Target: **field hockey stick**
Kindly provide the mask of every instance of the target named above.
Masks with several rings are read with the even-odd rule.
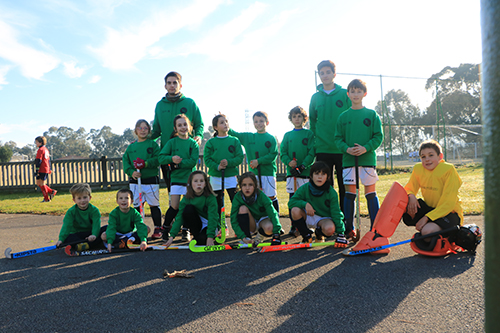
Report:
[[[193,239],[189,244],[189,249],[193,252],[207,252],[220,251],[229,250],[233,249],[233,247],[227,244],[207,246],[196,246],[197,241]]]
[[[163,245],[149,245],[148,243],[148,249],[150,248],[153,250],[189,250],[189,246],[188,245],[172,246],[167,247]],[[128,244],[127,246],[131,249],[138,249],[140,248],[140,244]]]
[[[260,243],[256,245],[252,244],[245,244],[247,243],[241,244],[233,245],[233,248],[239,249],[250,248],[258,248],[270,246],[276,246],[285,245],[288,243],[286,242],[281,242],[281,244],[279,245],[273,245],[269,242],[264,242],[266,243]]]
[[[260,164],[259,164],[257,168],[258,174],[259,186],[261,190],[263,189],[262,178]],[[260,158],[259,157],[259,153],[257,152],[254,154],[256,155],[256,159]]]
[[[325,246],[332,246],[336,244],[335,240],[330,242],[316,243],[307,243],[289,244],[285,245],[267,246],[262,247],[257,249],[257,252],[261,253],[265,252],[269,252],[282,251],[295,249],[302,248],[307,248]]]
[[[139,177],[138,180],[139,199],[140,207],[140,213],[142,217],[143,221],[144,219],[144,212],[142,198],[142,186],[141,177]],[[140,169],[136,169],[138,170],[136,171],[140,173]]]
[[[406,240],[395,243],[385,245],[367,249],[354,251],[351,249],[347,249],[342,252],[343,255],[348,256],[353,256],[372,252],[388,248],[397,246],[419,240],[451,232],[458,231],[460,226],[455,226],[450,228],[439,231],[425,235],[423,235]]]
[[[140,252],[138,248],[126,248],[122,249],[113,249],[111,252],[107,249],[88,250],[80,251],[65,251],[66,254],[73,257],[80,256],[91,256],[109,254],[117,254],[127,252]],[[145,251],[152,250],[154,249],[148,247]]]
[[[73,245],[78,244],[83,242],[85,242],[81,240],[69,243],[62,243],[58,246],[55,245],[47,247],[38,248],[15,253],[12,253],[12,249],[10,247],[6,249],[4,253],[6,257],[7,258],[11,259],[15,259],[29,256],[34,255],[40,253],[49,251],[65,247],[69,245]]]
[[[297,179],[294,175],[294,193],[296,192],[297,188]],[[293,152],[293,160],[296,161],[296,152]]]
[[[360,221],[360,207],[359,186],[359,165],[358,156],[355,156],[355,167],[356,187],[356,224],[355,222],[356,228],[356,236],[351,240],[355,243],[359,241],[361,232]]]
[[[226,230],[225,213],[224,192],[225,188],[224,187],[225,169],[221,169],[221,178],[222,198],[222,205],[220,215],[221,235],[220,237],[216,237],[215,240],[220,244],[224,243],[226,239]]]

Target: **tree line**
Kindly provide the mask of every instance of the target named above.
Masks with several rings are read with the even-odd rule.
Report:
[[[442,110],[443,121],[446,126],[453,125],[480,125],[482,118],[480,100],[481,91],[480,74],[480,66],[476,64],[462,64],[457,67],[448,66],[426,80],[425,89],[433,91],[434,98],[430,105],[422,109],[413,103],[408,93],[401,90],[391,90],[386,93],[383,101],[378,102],[375,109],[379,114],[385,125],[385,143],[387,147],[392,146],[393,152],[404,155],[408,152],[416,149],[421,141],[433,135],[433,128],[429,125],[435,125],[438,117],[437,110]],[[115,157],[121,157],[129,144],[135,140],[134,131],[129,128],[125,129],[122,135],[116,134],[111,131],[111,127],[105,126],[100,129],[91,129],[89,133],[82,127],[77,130],[64,126],[58,127],[52,126],[43,134],[48,140],[47,147],[51,153],[52,159],[75,156],[82,157],[98,158],[102,156]],[[30,161],[35,158],[37,149],[34,144],[29,144],[23,147],[17,147],[16,142],[10,141],[4,144],[0,143],[0,162],[4,163],[9,161],[14,153],[26,156]],[[457,144],[474,142],[481,143],[481,128],[472,131],[464,130],[456,132],[449,140]],[[210,125],[204,135],[200,151],[203,151],[204,143],[212,137],[213,130]],[[391,134],[387,133],[389,123],[391,127]]]

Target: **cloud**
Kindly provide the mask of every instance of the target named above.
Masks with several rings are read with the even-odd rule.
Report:
[[[51,71],[57,67],[59,63],[59,59],[47,53],[35,49],[29,46],[23,45],[17,40],[19,33],[8,24],[0,20],[0,58],[3,58],[11,62],[20,67],[22,75],[28,78],[38,79],[38,80],[42,79],[43,75]]]
[[[162,38],[183,28],[200,22],[217,8],[224,0],[196,0],[191,5],[176,11],[163,11],[156,13],[136,26],[132,26],[119,30],[108,27],[106,29],[106,40],[102,46],[88,48],[100,58],[103,67],[109,68],[115,70],[134,69],[135,64],[150,54],[149,49]]]
[[[10,66],[4,65],[5,66],[0,66],[0,90],[2,89],[2,85],[4,85],[8,84],[8,82],[6,78],[6,75],[10,68]]]
[[[63,63],[64,68],[64,72],[68,77],[73,78],[80,78],[85,72],[88,68],[89,67],[78,67],[74,61],[71,61]]]
[[[88,82],[92,84],[95,83],[99,82],[101,80],[101,76],[97,75],[93,75]]]

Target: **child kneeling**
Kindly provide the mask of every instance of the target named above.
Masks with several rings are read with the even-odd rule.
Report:
[[[291,215],[292,223],[297,229],[303,237],[302,243],[310,243],[313,241],[311,228],[315,228],[316,242],[323,242],[325,237],[329,237],[337,233],[337,237],[335,247],[347,247],[347,241],[344,234],[345,228],[343,221],[343,215],[340,209],[337,193],[330,185],[329,178],[330,178],[329,167],[323,162],[315,162],[310,169],[310,181],[299,188],[289,200],[288,206],[291,211]]]

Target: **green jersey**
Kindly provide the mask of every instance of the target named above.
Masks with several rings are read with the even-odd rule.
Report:
[[[257,159],[259,164],[260,170],[262,176],[271,176],[275,177],[277,169],[276,160],[278,155],[278,151],[276,139],[270,134],[266,132],[265,133],[236,132],[230,128],[229,135],[237,137],[245,148],[247,162],[249,166],[249,170],[255,174],[258,174],[258,169],[252,169],[250,166],[250,162],[255,159]],[[256,157],[258,153],[258,159]]]
[[[335,89],[328,94],[324,91],[322,83],[317,87],[317,91],[312,97],[310,102],[309,111],[310,128],[316,136],[315,147],[315,153],[321,153],[340,154],[342,153],[335,144],[332,139],[336,126],[338,117],[346,110],[349,109],[352,104],[347,95],[347,91],[337,84],[334,85]]]
[[[306,204],[309,203],[315,211],[315,215],[322,217],[330,217],[334,223],[336,233],[344,233],[345,229],[345,226],[343,222],[343,214],[340,209],[339,204],[338,196],[335,190],[330,185],[328,191],[324,191],[321,195],[317,196],[312,194],[311,189],[312,184],[308,183],[300,187],[289,200],[288,205],[289,209],[296,207],[305,210]]]
[[[169,101],[165,96],[157,103],[155,110],[155,115],[151,137],[154,140],[161,136],[161,148],[163,148],[170,139],[170,137],[174,129],[174,124],[173,122],[175,117],[180,114],[185,114],[192,124],[193,128],[193,137],[199,136],[199,137],[203,138],[203,134],[204,126],[200,111],[193,99],[182,96],[176,101],[174,102]]]
[[[178,164],[178,169],[172,170],[171,175],[171,183],[183,184],[187,184],[188,179],[191,172],[195,171],[199,156],[199,147],[195,140],[191,138],[186,139],[182,139],[176,136],[169,141],[162,149],[159,156],[159,164],[169,164],[173,163],[172,158],[174,156],[178,156],[182,158],[181,164]]]
[[[200,196],[196,196],[193,198],[188,198],[184,196],[179,205],[179,210],[173,223],[170,233],[170,237],[176,237],[180,229],[183,224],[183,216],[182,216],[184,209],[187,205],[193,205],[196,209],[197,213],[202,217],[208,220],[207,231],[207,238],[215,238],[216,229],[219,224],[219,220],[218,207],[217,203],[216,196],[211,195],[207,196],[202,195]]]
[[[130,207],[128,213],[123,213],[118,206],[110,212],[109,216],[108,225],[106,230],[107,242],[108,244],[112,244],[114,242],[116,235],[116,231],[122,234],[126,234],[132,232],[137,232],[138,235],[141,242],[147,241],[147,236],[148,232],[146,224],[144,224],[142,217],[138,211],[132,207]]]
[[[379,147],[383,139],[383,132],[381,122],[379,116],[374,110],[363,108],[355,110],[350,109],[343,113],[338,119],[335,137],[335,142],[339,149],[343,154],[343,167],[351,167],[355,166],[355,157],[347,153],[347,149],[354,146],[356,143],[366,148],[366,153],[358,157],[359,166],[376,166],[377,162],[375,150]]]
[[[231,136],[227,136],[225,137],[215,137],[207,141],[205,145],[203,157],[205,163],[208,168],[208,175],[216,177],[221,177],[221,173],[218,169],[221,160],[226,159],[228,164],[225,170],[225,177],[237,176],[239,172],[238,167],[243,162],[243,151],[239,139]]]
[[[286,133],[285,134],[280,147],[280,156],[281,160],[287,167],[287,176],[291,176],[289,164],[295,156],[297,162],[297,166],[303,165],[306,167],[301,173],[300,177],[305,178],[309,177],[310,171],[310,166],[313,164],[315,156],[314,146],[315,140],[314,134],[312,131],[305,129],[295,129]]]
[[[137,141],[129,145],[126,150],[122,158],[123,164],[123,168],[126,174],[131,178],[134,171],[137,171],[134,167],[133,161],[139,158],[143,159],[146,163],[146,166],[140,170],[142,179],[145,179],[158,176],[159,174],[159,163],[158,158],[160,151],[158,144],[154,141],[149,139],[142,142]]]
[[[257,189],[257,199],[251,204],[249,204],[244,201],[242,192],[238,192],[233,199],[232,204],[230,219],[232,227],[236,235],[239,239],[243,239],[247,236],[241,229],[237,220],[238,211],[241,206],[245,205],[249,210],[256,222],[265,216],[269,217],[273,225],[273,233],[280,233],[282,228],[279,219],[278,213],[273,206],[271,199],[266,196],[261,190]]]
[[[59,241],[64,242],[69,234],[80,232],[86,232],[91,231],[93,235],[97,237],[99,235],[101,224],[101,215],[97,207],[96,207],[90,203],[89,204],[86,210],[81,210],[76,204],[71,207],[66,213],[63,220],[63,224],[60,231],[59,237]]]

